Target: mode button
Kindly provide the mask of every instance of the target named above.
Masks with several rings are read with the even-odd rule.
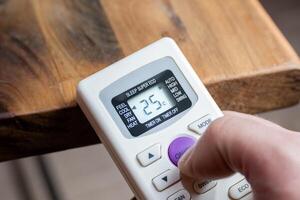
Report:
[[[213,120],[212,116],[209,114],[206,115],[195,121],[191,123],[188,127],[190,130],[196,133],[201,135],[202,134],[206,131],[207,127],[210,125]]]

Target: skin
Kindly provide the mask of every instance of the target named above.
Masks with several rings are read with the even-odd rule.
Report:
[[[264,200],[268,199],[277,200],[300,200],[300,133],[285,129],[275,124],[260,118],[245,114],[227,111],[222,118],[216,120],[210,125],[205,133],[197,143],[183,155],[179,163],[179,168],[184,177],[185,176],[202,181],[222,178],[231,175],[236,172],[243,174],[251,185],[255,200]]]

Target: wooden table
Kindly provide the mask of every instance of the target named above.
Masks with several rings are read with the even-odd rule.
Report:
[[[221,108],[251,113],[259,112],[291,105],[297,103],[300,98],[300,66],[298,57],[294,51],[257,0],[184,0],[27,0],[0,0],[0,161],[92,144],[99,141],[75,102],[75,86],[79,80],[103,68],[113,62],[164,36],[169,36],[175,39]]]

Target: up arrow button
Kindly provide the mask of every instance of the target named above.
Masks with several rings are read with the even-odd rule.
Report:
[[[161,145],[159,144],[155,144],[146,149],[137,155],[137,159],[141,166],[145,167],[160,159],[161,157]]]
[[[150,153],[148,153],[148,158],[150,159],[154,157],[154,155]]]
[[[168,177],[166,176],[161,179],[164,180],[166,183],[168,181]]]

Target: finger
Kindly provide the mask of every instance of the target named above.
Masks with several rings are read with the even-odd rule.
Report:
[[[225,116],[213,122],[208,128],[206,132],[193,148],[183,156],[179,163],[179,167],[182,173],[188,176],[198,179],[212,179],[225,177],[235,172],[240,172],[247,177],[260,175],[267,176],[269,168],[266,164],[272,162],[273,154],[278,151],[278,146],[285,138],[282,133],[286,131],[286,130],[277,125],[265,120],[249,115],[233,112],[224,112]]]

